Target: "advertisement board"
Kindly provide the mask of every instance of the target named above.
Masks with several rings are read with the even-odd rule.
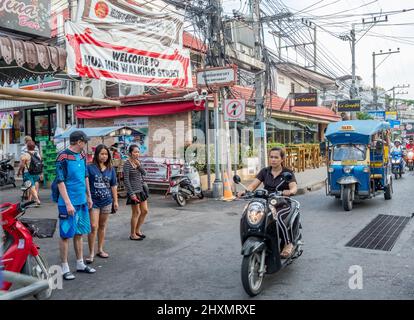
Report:
[[[318,102],[317,93],[294,93],[293,96],[294,102],[294,106],[317,106],[318,104]]]

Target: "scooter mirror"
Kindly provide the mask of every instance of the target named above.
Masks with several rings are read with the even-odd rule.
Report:
[[[240,176],[236,175],[232,177],[234,178],[233,179],[234,183],[238,184],[241,183],[241,180]]]
[[[290,182],[291,181],[293,177],[292,173],[288,172],[283,172],[282,175],[283,179],[288,182]]]

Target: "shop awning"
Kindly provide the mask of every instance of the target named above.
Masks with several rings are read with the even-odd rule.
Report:
[[[304,129],[295,126],[291,124],[285,123],[281,121],[276,120],[272,118],[268,118],[266,121],[266,123],[269,127],[273,127],[280,130],[296,131],[300,131]]]
[[[82,131],[89,137],[102,137],[109,136],[114,135],[112,136],[126,135],[127,133],[126,131],[130,130],[131,132],[136,131],[141,133],[139,130],[133,129],[129,127],[115,126],[111,126],[113,127],[105,127],[83,128],[79,128],[73,127],[55,136],[55,139],[68,139],[73,131],[77,131],[78,130]]]
[[[65,69],[67,52],[62,48],[39,44],[29,41],[24,41],[4,36],[0,36],[0,67],[1,71],[0,76],[0,86],[5,83],[18,82],[22,80],[26,80],[39,77],[42,78],[48,74],[52,74]]]
[[[312,107],[314,106],[310,106],[308,107],[293,107],[292,110],[294,113],[307,116],[313,117],[332,122],[340,121],[342,120],[341,116],[337,114],[333,111],[330,109],[326,107],[320,106]]]
[[[200,105],[196,105],[192,100],[190,101],[178,101],[162,103],[147,104],[127,106],[122,106],[118,108],[105,108],[93,110],[89,109],[77,109],[76,114],[77,118],[84,119],[92,119],[109,118],[125,116],[153,116],[173,114],[192,111],[199,111],[204,110],[204,101]]]

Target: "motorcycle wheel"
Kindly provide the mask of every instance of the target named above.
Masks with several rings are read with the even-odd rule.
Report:
[[[263,285],[263,281],[264,275],[260,276],[258,273],[260,266],[260,253],[254,253],[250,255],[243,257],[241,269],[241,278],[244,289],[248,295],[252,297],[258,295],[262,291]]]
[[[395,176],[396,181],[397,180],[399,176],[399,175],[396,171]]]
[[[203,199],[204,197],[204,195],[202,191],[197,195],[199,199]]]
[[[179,206],[184,207],[186,204],[186,200],[184,196],[180,193],[179,193],[175,195],[173,195],[174,200],[176,201]]]
[[[347,187],[345,187],[343,191],[343,195],[342,200],[343,207],[345,211],[351,211],[353,208],[352,193],[351,188]]]
[[[29,256],[22,270],[22,273],[36,278],[40,280],[49,280],[50,276],[49,271],[46,275],[43,271],[41,267],[38,263],[35,257],[31,256]],[[52,294],[52,290],[50,287],[34,295],[34,297],[38,300],[45,300],[49,299]],[[49,267],[45,259],[39,254],[39,258],[45,270],[49,270]]]

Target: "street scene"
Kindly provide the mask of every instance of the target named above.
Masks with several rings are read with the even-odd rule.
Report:
[[[413,64],[412,31],[414,11],[405,0],[388,1],[236,0],[38,0],[0,0],[0,300],[243,300],[414,300],[414,201],[411,196],[414,179],[414,94],[410,85]],[[168,314],[168,307],[157,314]]]

